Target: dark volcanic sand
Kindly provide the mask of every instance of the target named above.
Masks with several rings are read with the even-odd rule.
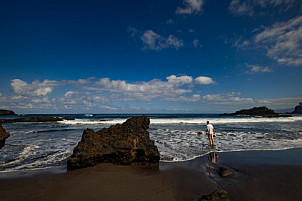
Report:
[[[167,201],[172,200],[179,200],[190,201],[202,197],[202,195],[211,193],[216,189],[224,189],[228,191],[232,201],[243,201],[270,200],[275,201],[300,200],[302,189],[302,149],[293,149],[284,151],[255,151],[224,153],[218,153],[218,165],[223,165],[235,171],[234,175],[228,178],[221,178],[216,173],[217,165],[213,164],[208,161],[208,156],[198,158],[191,161],[175,163],[160,163],[160,170],[155,170],[131,166],[120,166],[109,164],[101,164],[95,167],[76,170],[58,174],[30,174],[30,176],[13,178],[6,178],[2,175],[0,181],[0,200],[114,200],[163,200]]]

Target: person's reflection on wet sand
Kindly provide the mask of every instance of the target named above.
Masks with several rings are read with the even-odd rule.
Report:
[[[209,156],[208,154],[208,158],[209,164],[208,162],[209,166],[208,170],[209,172],[209,176],[213,176],[212,172],[213,166],[212,168],[210,167],[218,163],[218,154],[217,154],[214,152],[210,152]]]
[[[216,152],[211,152],[209,155],[208,160],[213,163],[218,163],[218,154],[214,153]]]

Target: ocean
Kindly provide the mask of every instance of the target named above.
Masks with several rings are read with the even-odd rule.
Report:
[[[155,141],[161,156],[161,161],[168,162],[187,161],[197,157],[206,155],[212,151],[221,152],[229,152],[251,150],[284,150],[294,148],[302,148],[302,115],[295,115],[292,117],[268,118],[243,116],[220,116],[217,114],[147,114],[151,121],[149,131],[151,139]],[[65,114],[37,115],[30,114],[13,117],[16,118],[28,118],[36,116],[72,117],[76,120],[66,120],[59,122],[31,123],[17,123],[3,124],[3,126],[11,136],[6,140],[6,144],[0,151],[0,173],[37,170],[45,169],[56,168],[66,171],[66,163],[74,148],[80,140],[83,132],[87,128],[98,130],[118,123],[122,123],[132,117],[141,115],[129,114]],[[206,121],[210,121],[216,130],[217,137],[215,137],[215,148],[209,147],[209,141],[205,134],[206,126]]]

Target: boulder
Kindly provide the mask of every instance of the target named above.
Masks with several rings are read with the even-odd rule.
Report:
[[[225,190],[215,190],[212,194],[203,196],[203,197],[198,200],[200,201],[230,201],[230,198],[228,194]]]
[[[149,133],[147,130],[149,127],[150,121],[147,116],[144,115],[140,117],[134,117],[121,124],[114,125],[109,128],[105,128],[96,132],[90,129],[84,130],[81,141],[78,144],[73,151],[73,153],[67,162],[67,169],[70,170],[93,166],[99,163],[111,163],[121,165],[125,165],[138,164],[158,167],[160,156],[157,148],[152,140],[150,140]]]
[[[0,150],[5,144],[5,140],[11,135],[9,134],[8,134],[4,128],[3,129],[1,122],[0,124]]]
[[[9,110],[5,110],[1,109],[0,112],[0,116],[9,115],[15,115],[15,113],[13,111]]]
[[[227,113],[222,114],[219,116],[229,116],[244,115],[253,116],[270,117],[290,117],[290,115],[281,115],[277,113],[273,112],[275,111],[264,106],[262,107],[255,107],[251,109],[245,109],[238,111],[237,111],[234,113],[227,114]]]
[[[220,167],[218,171],[218,175],[221,177],[228,177],[234,174],[234,171],[225,167]]]

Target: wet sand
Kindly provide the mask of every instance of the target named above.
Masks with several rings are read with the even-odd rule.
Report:
[[[95,167],[82,169],[60,174],[38,175],[24,178],[4,179],[0,179],[0,192],[1,200],[67,200],[121,200],[183,200],[192,200],[202,196],[204,194],[208,194],[215,190],[216,186],[206,175],[194,170],[190,170],[179,168],[161,171],[149,169],[130,166],[118,166],[110,164],[102,164]]]
[[[302,149],[289,149],[291,150],[277,151],[252,151],[244,152],[222,153],[218,155],[221,159],[220,164],[230,168],[236,172],[232,177],[226,178],[222,178],[218,176],[214,178],[217,182],[219,186],[228,192],[232,201],[243,201],[241,200],[258,201],[268,200],[275,201],[286,201],[290,200],[295,201],[301,200],[302,184]]]
[[[45,173],[34,174],[25,177],[9,178],[0,178],[0,192],[1,200],[114,200],[180,200],[189,201],[198,199],[203,195],[212,193],[216,189],[225,189],[229,194],[233,201],[249,200],[253,201],[260,200],[300,200],[300,192],[302,192],[302,149],[292,149],[292,150],[273,152],[275,151],[257,151],[222,153],[218,153],[217,164],[208,161],[208,156],[198,158],[191,161],[175,163],[160,163],[160,170],[151,169],[132,166],[120,166],[109,164],[101,164],[95,167],[76,170],[58,174]],[[218,166],[225,166],[235,171],[233,176],[226,178],[221,178],[217,173]]]

